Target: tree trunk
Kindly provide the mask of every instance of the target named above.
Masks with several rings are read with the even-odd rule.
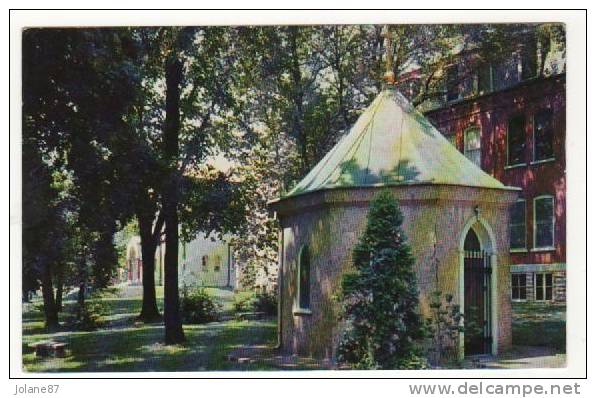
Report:
[[[163,196],[163,208],[165,224],[166,239],[164,291],[165,344],[177,344],[185,340],[181,319],[179,305],[178,272],[178,216],[177,212],[178,200],[178,179],[176,173],[177,168],[179,131],[180,127],[180,83],[182,79],[182,63],[174,56],[170,56],[166,62],[166,114],[164,139],[166,160],[168,160],[170,175],[169,181],[165,185]]]
[[[85,304],[85,293],[86,285],[85,281],[81,281],[79,285],[79,287],[77,301],[81,309]]]
[[[63,295],[64,285],[62,271],[60,271],[57,276],[56,289],[56,295],[55,300],[56,310],[60,313],[63,309]]]
[[[343,122],[342,130],[349,129],[349,121],[347,109],[344,102],[344,93],[345,89],[344,78],[344,74],[342,66],[342,57],[343,53],[342,50],[341,37],[343,33],[340,33],[340,28],[336,26],[335,29],[335,36],[336,38],[334,52],[334,59],[333,59],[335,70],[337,74],[338,88],[337,92],[338,110]]]
[[[289,29],[290,35],[290,40],[291,62],[290,72],[294,86],[292,98],[294,107],[292,121],[292,131],[298,142],[301,164],[300,162],[302,176],[306,174],[309,170],[308,151],[308,138],[303,127],[303,106],[304,94],[302,84],[302,74],[300,68],[300,61],[298,51],[298,27],[292,25]]]
[[[144,213],[139,211],[137,215],[139,226],[141,241],[141,248],[143,263],[142,277],[143,289],[142,309],[139,318],[145,322],[153,322],[161,319],[157,304],[155,285],[155,261],[156,241],[153,236],[152,227],[153,215]]]
[[[30,296],[30,292],[28,289],[24,288],[22,290],[22,302],[25,303],[30,303],[31,301]]]
[[[78,270],[79,276],[78,281],[79,279],[79,288],[78,292],[77,301],[79,308],[79,312],[78,317],[80,317],[80,311],[82,311],[85,304],[85,294],[87,278],[87,256],[86,249],[84,249],[79,260]]]
[[[58,318],[58,314],[55,301],[51,272],[49,264],[45,264],[41,267],[43,268],[41,286],[42,284],[42,292],[44,307],[45,325],[48,330],[56,329],[59,325]]]

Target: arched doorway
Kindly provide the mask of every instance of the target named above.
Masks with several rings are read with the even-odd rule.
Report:
[[[472,355],[489,354],[492,350],[492,346],[491,281],[491,256],[484,248],[478,235],[473,228],[469,228],[465,238],[463,247],[464,277],[464,355]]]

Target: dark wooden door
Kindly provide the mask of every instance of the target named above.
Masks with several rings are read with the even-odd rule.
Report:
[[[488,288],[486,279],[486,270],[484,264],[485,257],[482,252],[465,252],[464,263],[464,282],[465,286],[464,307],[465,339],[465,355],[474,355],[487,353],[486,341],[487,335],[487,292]]]

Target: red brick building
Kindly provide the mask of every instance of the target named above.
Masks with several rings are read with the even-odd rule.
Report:
[[[479,74],[468,84],[459,83],[447,88],[444,102],[427,111],[426,115],[445,136],[466,156],[480,166],[485,171],[507,185],[523,188],[518,200],[511,210],[511,220],[509,224],[511,263],[511,298],[515,301],[553,301],[564,302],[566,293],[566,184],[565,163],[566,89],[564,67],[552,68],[551,76],[528,77],[521,56],[516,63],[509,60],[503,63],[508,69],[491,68],[483,74],[489,76],[488,89],[483,91],[478,90]]]

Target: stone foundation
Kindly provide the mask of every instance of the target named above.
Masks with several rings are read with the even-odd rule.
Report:
[[[539,301],[561,303],[566,302],[566,264],[556,263],[554,264],[521,264],[511,265],[510,268],[511,276],[516,275],[525,275],[526,287],[526,297],[515,301],[530,302]],[[536,293],[536,274],[548,274],[552,276],[552,295],[550,299],[538,300]]]

